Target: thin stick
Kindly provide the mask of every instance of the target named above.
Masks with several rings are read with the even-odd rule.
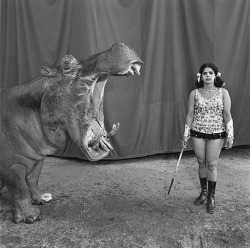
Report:
[[[172,178],[171,183],[169,188],[168,193],[169,194],[173,184],[175,176],[176,176],[179,165],[181,160],[184,149],[183,146],[181,152],[182,153],[180,153],[176,168]]]

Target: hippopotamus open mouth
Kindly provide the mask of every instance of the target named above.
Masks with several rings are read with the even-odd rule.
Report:
[[[103,100],[105,84],[110,76],[120,76],[139,75],[142,68],[143,63],[139,57],[135,53],[132,49],[125,45],[120,43],[116,43],[107,51],[90,57],[84,60],[85,69],[86,71],[86,61],[90,62],[91,65],[98,57],[97,65],[94,71],[98,71],[98,75],[95,79],[93,83],[93,97],[95,114],[93,119],[91,119],[91,123],[86,132],[86,134],[83,140],[83,146],[90,160],[98,160],[106,157],[113,148],[110,143],[109,138],[117,132],[119,128],[119,123],[113,125],[111,130],[108,134],[104,127],[103,106]]]
[[[139,75],[142,69],[143,63],[133,49],[121,43],[115,43],[111,48],[106,51],[102,52],[78,61],[71,55],[65,55],[62,60],[60,68],[62,79],[58,82],[58,86],[49,91],[44,97],[44,110],[44,115],[49,128],[55,130],[55,123],[62,123],[71,138],[77,145],[85,155],[87,159],[92,161],[99,160],[107,156],[112,148],[109,138],[114,135],[119,128],[119,123],[113,125],[112,130],[108,133],[105,129],[104,125],[103,104],[104,88],[110,76],[120,76]],[[55,102],[55,98],[57,103],[48,107],[48,103]],[[59,135],[60,128],[55,132]]]

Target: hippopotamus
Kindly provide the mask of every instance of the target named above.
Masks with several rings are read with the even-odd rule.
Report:
[[[60,65],[53,68],[41,67],[41,73],[29,82],[7,89],[1,89],[0,94],[0,189],[6,186],[14,201],[13,222],[18,223],[23,222],[30,224],[41,219],[41,213],[37,205],[51,201],[52,197],[50,193],[44,193],[37,187],[44,160],[46,156],[60,153],[69,141],[75,144],[89,161],[97,161],[107,156],[112,148],[110,141],[110,137],[115,134],[119,127],[119,123],[114,125],[111,131],[107,132],[104,126],[103,101],[105,85],[110,76],[117,76],[140,75],[143,66],[143,62],[133,49],[122,43],[115,43],[107,50],[78,61],[73,55],[65,55],[62,59]]]

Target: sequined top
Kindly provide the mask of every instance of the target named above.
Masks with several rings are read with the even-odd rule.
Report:
[[[218,88],[220,89],[215,93],[215,95],[208,99],[204,98],[199,92],[197,88],[195,91],[194,108],[194,119],[191,128],[192,130],[204,133],[211,134],[216,133],[220,133],[225,131],[225,125],[223,119],[223,111],[224,107],[223,100],[223,95],[222,88]]]

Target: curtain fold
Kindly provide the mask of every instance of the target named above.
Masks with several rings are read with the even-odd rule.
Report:
[[[194,82],[199,68],[203,63],[212,62],[218,66],[232,99],[232,114],[235,125],[235,145],[250,145],[250,87],[248,81],[250,77],[250,1],[240,0],[163,0],[42,0],[1,0],[0,5],[0,88],[7,88],[29,81],[40,73],[40,65],[46,65],[52,67],[60,64],[61,58],[68,53],[80,59],[108,49],[114,42],[122,42],[134,48],[145,63],[145,68],[140,77],[112,77],[105,88],[104,103],[105,125],[108,132],[114,123],[120,122],[120,129],[111,141],[114,148],[107,159],[119,159],[137,157],[166,152],[175,152],[180,150],[180,141],[183,133],[189,94],[194,87]],[[80,151],[72,142],[66,144],[62,156],[84,158]],[[192,144],[188,143],[188,149],[192,149]]]

